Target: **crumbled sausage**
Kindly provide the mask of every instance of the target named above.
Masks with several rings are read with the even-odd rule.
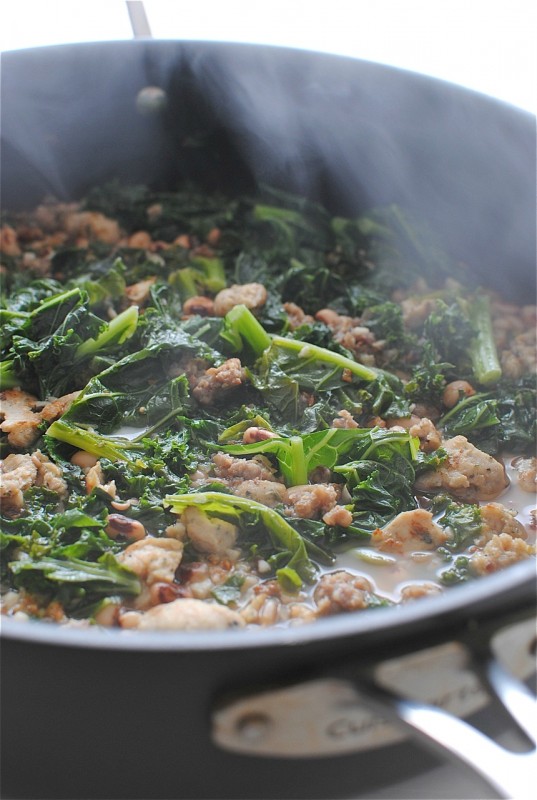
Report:
[[[119,227],[116,221],[106,217],[101,212],[85,211],[84,212],[72,213],[67,216],[66,221],[66,230],[73,238],[80,237],[85,237],[90,240],[96,239],[109,244],[114,244],[118,242],[121,236]]]
[[[186,532],[194,547],[199,552],[224,555],[235,545],[238,533],[237,527],[231,523],[217,518],[211,518],[196,507],[189,507],[182,514],[181,521],[185,526]]]
[[[80,391],[74,391],[74,392],[64,395],[57,399],[49,401],[43,408],[40,414],[42,419],[48,422],[54,421],[67,412],[80,393]]]
[[[494,338],[500,357],[501,364],[504,375],[515,380],[525,374],[531,374],[535,372],[537,366],[536,353],[536,319],[537,309],[535,305],[521,307],[495,300],[491,304],[491,311],[493,326]]]
[[[45,487],[61,496],[65,496],[67,492],[67,484],[63,478],[60,467],[52,462],[38,450],[30,455],[9,454],[0,464],[0,497],[4,511],[12,515],[18,513],[24,506],[24,492],[34,485]]]
[[[49,200],[36,208],[35,215],[35,219],[38,225],[44,230],[50,232],[54,232],[60,229],[65,229],[66,220],[69,215],[75,213],[79,208],[79,203],[58,203],[52,200]]]
[[[152,239],[150,235],[147,231],[140,230],[130,235],[127,242],[128,247],[132,248],[149,249],[152,244]]]
[[[485,575],[506,568],[512,564],[525,559],[535,554],[535,546],[530,545],[520,538],[514,538],[507,533],[494,534],[482,549],[478,549],[470,556],[470,568],[476,575]]]
[[[224,606],[192,598],[180,598],[169,603],[155,606],[144,613],[130,611],[123,614],[119,620],[122,627],[127,628],[136,628],[140,630],[188,630],[221,629],[236,627],[243,627],[245,623],[240,614]]]
[[[5,513],[12,515],[18,513],[24,506],[23,493],[34,484],[37,476],[37,467],[30,455],[9,454],[4,460],[0,461],[0,492],[1,506]]]
[[[285,504],[288,500],[287,495],[287,491],[284,485],[273,480],[265,480],[257,478],[243,481],[236,486],[233,491],[238,496],[248,498],[269,507],[274,507],[280,504]]]
[[[527,539],[527,533],[523,525],[516,518],[516,512],[511,510],[499,503],[489,503],[481,506],[480,510],[482,523],[479,540],[475,544],[481,546],[491,539],[494,534],[506,533],[515,538]]]
[[[512,464],[516,469],[518,477],[518,485],[524,492],[535,493],[537,489],[537,458],[532,457],[530,458],[517,458],[513,460]]]
[[[248,308],[253,311],[260,309],[265,305],[267,298],[267,291],[263,285],[259,283],[250,283],[246,284],[235,284],[219,292],[214,299],[214,309],[216,316],[225,316],[231,309],[237,305],[244,305]]]
[[[334,526],[349,527],[352,523],[353,519],[352,514],[348,509],[340,505],[335,505],[333,508],[323,515],[322,519],[327,525]]]
[[[441,415],[439,408],[429,403],[422,402],[424,403],[414,403],[412,407],[412,415],[421,418],[426,417],[433,421],[435,421],[439,419]]]
[[[30,447],[39,436],[39,426],[41,422],[41,416],[34,410],[39,402],[37,398],[17,388],[0,391],[0,430],[8,435],[8,442],[13,446],[21,449]]]
[[[240,612],[242,619],[248,624],[255,624],[263,626],[273,625],[281,619],[282,604],[279,598],[275,596],[271,596],[267,594],[262,593],[254,596]]]
[[[62,472],[60,467],[52,462],[37,449],[32,455],[32,460],[37,469],[37,475],[35,481],[36,485],[45,487],[61,496],[67,496],[68,486],[62,476]]]
[[[156,277],[150,277],[132,284],[125,287],[125,295],[130,305],[136,305],[141,306],[145,304],[149,299],[152,286],[156,283]]]
[[[192,246],[192,242],[190,238],[187,234],[182,234],[174,239],[173,244],[183,248],[184,249],[190,249]]]
[[[332,309],[328,308],[323,308],[316,312],[315,317],[316,320],[321,322],[331,328],[339,330],[348,330],[353,326],[354,322],[358,323],[358,320],[354,320],[350,316],[341,315]]]
[[[433,298],[409,297],[401,302],[403,321],[406,327],[411,330],[419,328],[436,307],[436,300]]]
[[[239,358],[230,358],[218,367],[212,367],[206,370],[204,374],[197,382],[193,389],[193,395],[199,403],[205,406],[213,405],[220,398],[222,394],[238,388],[244,381],[245,375]]]
[[[174,538],[180,541],[184,541],[186,537],[186,529],[182,522],[178,521],[170,525],[165,528],[165,533],[167,537]]]
[[[372,584],[364,577],[341,570],[323,575],[314,591],[314,599],[317,605],[319,615],[330,615],[339,613],[366,609],[370,601],[370,596],[373,591]]]
[[[261,455],[255,456],[250,459],[240,459],[224,453],[218,453],[213,456],[214,471],[216,476],[220,479],[237,483],[246,480],[254,480],[275,481],[275,470],[267,459]]]
[[[289,512],[298,517],[311,519],[320,517],[328,512],[336,505],[339,495],[335,485],[328,483],[325,484],[320,483],[316,484],[311,484],[295,486],[288,489]]]
[[[313,323],[314,319],[313,317],[305,313],[301,307],[294,303],[290,302],[285,302],[283,307],[288,317],[289,327],[293,330],[302,325],[305,324]]]
[[[221,239],[221,230],[215,227],[211,229],[207,235],[206,239],[208,244],[212,247],[216,247]]]
[[[508,350],[502,351],[500,358],[502,369],[506,376],[515,380],[526,374],[533,374],[536,370],[536,334],[534,329],[522,333],[510,342]]]
[[[286,593],[278,582],[274,580],[268,580],[254,587],[253,593],[246,604],[240,611],[241,616],[247,624],[254,624],[262,626],[273,625],[282,622],[292,621],[296,623],[311,621],[316,617],[314,609],[307,605],[305,593],[301,592]]]
[[[85,476],[85,484],[87,493],[89,494],[96,488],[100,488],[115,499],[117,493],[115,481],[111,481],[105,484],[104,481],[104,476],[100,461],[98,461],[95,465],[90,467]]]
[[[430,596],[439,595],[443,593],[442,587],[435,583],[426,582],[422,583],[415,583],[407,585],[401,589],[401,601],[403,603],[419,599]]]
[[[11,256],[20,255],[21,251],[19,245],[17,232],[12,227],[5,225],[0,228],[0,253]]]
[[[364,325],[361,319],[339,314],[332,309],[324,308],[315,314],[315,319],[324,323],[331,328],[334,339],[354,354],[357,359],[363,363],[370,363],[374,365],[374,354],[384,346],[376,340],[374,333]]]
[[[409,431],[410,435],[419,438],[420,442],[420,449],[428,453],[436,450],[440,447],[442,439],[441,435],[434,425],[432,421],[426,417],[424,417],[409,427]]]
[[[421,417],[414,414],[408,417],[399,417],[387,418],[386,421],[387,427],[390,429],[395,429],[404,431],[408,431],[412,427],[420,423]]]
[[[148,585],[158,582],[173,582],[176,571],[181,561],[183,552],[183,543],[176,539],[168,538],[145,537],[129,546],[117,556],[117,560],[136,574]]]
[[[434,522],[432,513],[422,509],[416,509],[402,512],[382,529],[375,530],[372,536],[371,543],[381,551],[392,552],[402,552],[414,549],[423,550],[431,550],[445,543],[448,538],[448,534]]]
[[[353,429],[358,427],[358,423],[353,418],[349,411],[343,409],[338,412],[338,416],[331,422],[331,427],[335,428],[346,429]]]
[[[35,442],[39,435],[39,427],[43,421],[52,422],[66,412],[80,392],[74,392],[46,403],[39,412],[40,401],[34,396],[17,388],[4,390],[0,394],[0,430],[8,435],[8,442],[13,446],[21,449],[28,448]]]
[[[437,470],[428,471],[418,477],[415,486],[417,490],[427,492],[445,491],[462,500],[469,502],[493,499],[506,487],[507,483],[504,467],[491,456],[479,450],[463,436],[457,436],[443,442],[442,446],[446,451],[448,456],[446,462],[442,463]]]
[[[210,598],[215,587],[225,583],[231,574],[235,574],[232,570],[233,565],[236,561],[226,553],[221,556],[210,554],[204,560],[182,563],[178,571],[177,576],[182,597],[194,597],[198,599],[206,599]],[[243,563],[242,568],[244,581],[241,587],[246,589],[251,583],[251,579],[246,577],[248,569]],[[258,581],[256,576],[254,582]]]

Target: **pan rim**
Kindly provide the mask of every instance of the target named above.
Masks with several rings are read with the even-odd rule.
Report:
[[[416,628],[431,630],[434,622],[435,632],[448,628],[461,619],[466,623],[475,614],[485,617],[502,615],[502,607],[515,599],[517,607],[535,605],[536,571],[533,562],[523,562],[509,567],[506,571],[487,576],[485,581],[477,579],[475,583],[451,588],[442,596],[425,598],[426,602],[417,602],[391,608],[376,609],[358,613],[349,613],[317,620],[313,623],[292,627],[214,631],[136,631],[102,628],[78,628],[41,621],[23,621],[3,617],[0,628],[0,639],[82,649],[109,649],[123,651],[155,651],[178,652],[230,650],[311,645],[324,641],[365,638],[382,634],[384,638],[402,637]],[[483,612],[483,604],[488,606]]]
[[[316,50],[312,48],[259,42],[210,39],[155,38],[140,38],[136,39],[124,39],[100,40],[84,42],[71,42],[20,48],[0,52],[0,61],[27,57],[31,54],[44,54],[70,50],[89,51],[96,48],[111,50],[116,48],[135,49],[161,49],[165,47],[212,49],[255,50],[277,51],[292,54],[292,57],[306,59],[310,57],[361,65],[376,71],[400,75],[430,85],[442,86],[447,91],[452,91],[462,96],[475,97],[479,102],[488,103],[504,109],[509,113],[525,117],[529,120],[537,118],[537,114],[513,104],[505,100],[443,78],[438,77],[407,68],[346,54]]]

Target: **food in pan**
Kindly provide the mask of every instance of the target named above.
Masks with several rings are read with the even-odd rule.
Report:
[[[83,203],[45,202],[31,213],[4,215],[2,231],[2,358],[0,370],[2,613],[18,619],[39,619],[68,625],[180,630],[298,624],[335,614],[387,607],[443,593],[448,587],[483,576],[535,555],[535,305],[518,306],[473,283],[472,268],[447,255],[424,224],[396,207],[375,209],[355,219],[335,217],[316,204],[267,188],[258,198],[228,198],[186,187],[172,194],[113,184],[91,191]]]

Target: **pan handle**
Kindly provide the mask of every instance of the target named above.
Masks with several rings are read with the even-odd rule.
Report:
[[[462,765],[478,773],[497,793],[500,798],[525,798],[537,774],[537,703],[525,686],[506,671],[496,659],[491,659],[484,665],[476,664],[476,672],[485,672],[488,686],[494,693],[493,697],[509,715],[528,740],[529,750],[525,752],[514,752],[502,747],[472,725],[436,706],[400,698],[395,694],[372,683],[358,683],[358,689],[363,701],[385,719],[390,719],[405,727],[411,735],[436,754],[458,766]]]
[[[535,611],[531,608],[502,620],[490,620],[476,628],[470,624],[465,632],[425,650],[394,653],[386,660],[372,658],[367,664],[359,654],[345,663],[323,663],[322,672],[308,675],[308,680],[292,680],[245,695],[235,694],[222,699],[212,712],[212,740],[220,747],[247,755],[284,758],[307,758],[348,754],[396,743],[409,736],[438,756],[476,773],[499,798],[525,798],[537,774],[537,703],[522,681],[534,671]],[[490,704],[495,720],[505,718],[514,730],[518,752],[505,749],[485,733],[460,717],[468,716]],[[507,668],[498,659],[495,651],[508,654]]]

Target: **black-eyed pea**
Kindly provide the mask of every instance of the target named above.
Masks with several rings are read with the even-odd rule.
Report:
[[[177,584],[164,582],[156,582],[149,588],[150,604],[152,606],[168,603],[173,601],[180,597],[191,597],[192,593],[189,587],[184,587]]]
[[[243,434],[243,444],[249,444],[266,440],[273,438],[278,438],[277,434],[269,430],[259,427],[253,426],[246,429]]]
[[[193,315],[208,316],[214,316],[214,304],[213,300],[205,296],[194,296],[187,299],[183,306],[182,311],[185,316]]]
[[[86,451],[82,450],[78,450],[71,457],[70,461],[73,465],[81,467],[83,469],[89,469],[97,464],[98,458],[92,454]]]
[[[442,399],[443,403],[446,408],[453,408],[459,401],[463,397],[469,397],[475,394],[475,389],[466,380],[456,380],[447,384],[444,390]]]
[[[132,501],[130,499],[123,502],[119,501],[113,501],[110,505],[117,511],[124,511],[128,510],[131,506],[132,505]]]
[[[120,536],[130,540],[140,540],[146,537],[146,530],[142,523],[136,520],[131,519],[120,514],[110,514],[108,518],[108,523],[105,529],[107,534],[114,539]]]

